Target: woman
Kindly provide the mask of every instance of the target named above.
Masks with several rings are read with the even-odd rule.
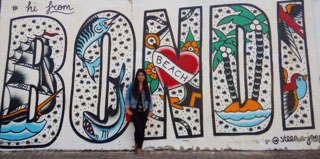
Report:
[[[152,109],[153,111],[151,93],[148,86],[146,79],[146,73],[143,69],[139,69],[136,74],[134,82],[129,86],[127,91],[125,104],[126,108],[126,113],[130,115],[134,125],[135,129],[134,137],[135,141],[135,145],[136,153],[141,153],[142,151],[142,146],[144,139],[144,132],[146,124],[147,118],[148,117],[152,116]]]

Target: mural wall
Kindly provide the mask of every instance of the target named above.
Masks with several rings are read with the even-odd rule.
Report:
[[[132,150],[134,145],[133,135],[134,129],[133,124],[126,122],[124,100],[126,91],[138,68],[145,69],[152,96],[154,111],[147,123],[144,148],[149,150],[169,148],[178,149],[216,149],[259,150],[282,149],[318,149],[320,145],[319,109],[320,99],[315,98],[320,87],[316,59],[319,52],[315,47],[315,34],[319,34],[312,20],[314,15],[306,10],[312,10],[315,3],[311,1],[250,1],[246,0],[212,1],[204,0],[197,2],[175,0],[158,2],[151,2],[146,0],[126,1],[76,1],[54,0],[50,1],[32,0],[28,1],[10,0],[2,0],[1,7],[0,32],[1,38],[0,93],[0,151],[11,149],[20,149],[83,150],[87,149],[122,150]]]
[[[278,2],[278,15],[279,23],[278,21],[279,43],[280,74],[282,105],[283,126],[285,130],[290,129],[299,129],[314,128],[313,109],[311,89],[312,88],[310,78],[310,70],[308,58],[308,50],[305,29],[304,6],[302,2],[296,1],[291,2]]]
[[[166,138],[165,128],[167,124],[166,113],[167,104],[168,105],[176,138],[190,138],[203,136],[202,113],[203,107],[202,100],[201,79],[202,75],[201,70],[201,52],[202,20],[202,7],[195,7],[193,8],[183,8],[179,9],[178,30],[179,30],[178,37],[179,41],[175,42],[168,15],[165,9],[161,10],[153,10],[145,12],[144,21],[144,39],[143,64],[148,74],[147,78],[150,85],[154,103],[156,109],[152,120],[148,122],[148,127],[150,131],[147,132],[147,138]]]
[[[70,117],[73,130],[77,133],[79,137],[91,142],[106,142],[112,140],[121,135],[128,125],[124,119],[125,114],[124,97],[124,89],[128,87],[134,74],[135,52],[135,40],[133,27],[127,17],[116,11],[103,11],[90,16],[83,24],[76,38],[74,50],[75,52],[74,60],[73,83]],[[103,37],[108,37],[105,42]]]
[[[273,87],[271,34],[268,17],[259,8],[246,4],[235,4],[231,5],[213,6],[210,9],[211,21],[211,45],[210,54],[211,84],[213,109],[214,131],[215,135],[223,135],[257,134],[266,131],[272,123],[273,109]],[[243,48],[240,49],[240,41],[242,41]],[[244,77],[240,76],[241,72]],[[242,30],[242,34],[238,31]]]

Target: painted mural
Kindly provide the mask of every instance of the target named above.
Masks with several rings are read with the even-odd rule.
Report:
[[[192,8],[183,8],[179,10],[179,32],[177,45],[174,40],[174,36],[172,30],[166,10],[153,10],[145,12],[144,27],[144,47],[143,56],[144,62],[143,64],[147,74],[147,80],[150,84],[154,106],[154,114],[151,121],[150,119],[147,124],[146,138],[166,138],[166,109],[168,104],[171,115],[171,120],[173,124],[175,134],[177,138],[183,138],[198,137],[203,135],[202,118],[202,109],[201,72],[201,60],[202,11],[201,7],[196,7]]]
[[[134,75],[135,49],[135,41],[134,32],[131,24],[125,16],[118,12],[112,11],[102,11],[91,16],[84,22],[77,36],[75,43],[75,51],[74,64],[72,101],[70,115],[72,126],[77,135],[86,140],[92,142],[107,142],[114,139],[123,133],[128,124],[124,119],[125,113],[124,99],[125,93],[124,89],[128,87]],[[109,38],[104,41],[105,35]],[[108,49],[102,47],[106,45]]]
[[[290,2],[278,2],[278,20],[279,46],[280,72],[282,104],[282,117],[284,130],[314,128],[313,110],[311,90],[310,73],[308,58],[308,53],[304,21],[304,6],[302,1],[292,1]]]
[[[1,107],[0,130],[0,146],[8,148],[12,147],[16,148],[21,147],[43,147],[53,142],[59,134],[62,125],[64,110],[64,83],[61,77],[57,73],[64,63],[65,51],[67,45],[66,40],[66,34],[64,29],[60,22],[50,17],[40,16],[28,16],[11,19],[10,28],[10,39],[7,57],[7,63],[5,73]]]
[[[313,25],[310,19],[313,15],[305,11],[312,8],[313,2],[300,0],[290,1],[254,1],[244,0],[242,4],[235,0],[190,2],[177,0],[166,0],[156,2],[145,0],[99,1],[53,0],[49,1],[33,0],[24,1],[16,0],[1,0],[0,39],[0,84],[2,85],[0,107],[0,150],[42,148],[56,150],[132,150],[134,143],[133,135],[134,129],[133,125],[125,120],[124,97],[137,69],[142,67],[146,71],[153,102],[153,115],[148,119],[145,134],[145,148],[151,150],[172,148],[176,150],[191,149],[211,150],[218,149],[254,150],[285,149],[320,149],[320,130],[317,126],[320,99],[314,97],[320,88],[316,71],[316,62],[311,60],[317,56],[318,50],[314,48]]]
[[[273,94],[272,60],[270,27],[268,19],[264,12],[254,6],[243,4],[236,4],[224,6],[215,6],[211,7],[211,49],[211,83],[213,92],[212,97],[215,134],[218,135],[229,134],[233,135],[248,134],[256,134],[266,131],[272,122]],[[243,50],[238,49],[240,38],[243,42]],[[243,72],[245,76],[241,79],[238,72]],[[239,36],[239,30],[243,31],[242,36]],[[244,90],[241,90],[241,85],[244,85]],[[241,95],[244,91],[246,95]],[[239,60],[242,55],[242,61]]]

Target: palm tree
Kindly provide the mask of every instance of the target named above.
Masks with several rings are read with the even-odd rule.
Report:
[[[217,51],[214,58],[213,63],[213,70],[215,70],[220,62],[223,61],[224,67],[224,72],[226,76],[227,82],[228,87],[231,98],[233,103],[239,100],[238,99],[232,76],[231,66],[230,63],[229,54],[232,54],[232,56],[236,56],[236,48],[237,50],[236,43],[236,38],[234,35],[230,36],[227,36],[217,29],[213,29],[213,30],[218,37],[219,39],[220,40],[212,44],[212,52]]]
[[[257,51],[255,66],[253,91],[252,92],[252,100],[258,101],[262,76],[262,64],[263,60],[264,48],[263,35],[269,32],[269,26],[265,23],[267,19],[263,13],[256,16],[250,11],[243,7],[238,5],[234,5],[229,7],[235,11],[240,13],[236,15],[232,15],[225,17],[218,22],[217,27],[231,22],[243,28],[246,33],[252,32],[254,31],[256,39],[256,53]],[[214,31],[219,38],[219,41],[212,44],[212,52],[218,50],[214,58],[213,65],[213,70],[215,70],[218,64],[222,61],[224,62],[224,66],[227,84],[228,85],[229,93],[233,102],[239,102],[239,97],[235,89],[230,66],[230,62],[229,58],[228,53],[230,53],[236,58],[237,54],[236,49],[236,39],[235,37],[237,32],[237,28],[234,29],[227,34],[227,38],[223,33],[214,28]],[[227,40],[232,42],[232,45],[226,42]],[[246,40],[246,43],[251,42],[251,41]],[[270,34],[267,34],[268,39]],[[232,37],[228,39],[228,37]]]

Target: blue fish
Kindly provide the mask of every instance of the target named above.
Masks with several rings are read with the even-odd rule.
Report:
[[[95,68],[99,66],[101,62],[100,57],[99,57],[94,60],[90,60],[85,58],[84,56],[87,49],[92,44],[97,41],[98,41],[99,46],[101,46],[103,36],[106,34],[114,23],[113,24],[114,19],[118,16],[114,16],[114,17],[110,19],[106,18],[101,18],[95,17],[90,20],[85,24],[82,27],[78,35],[76,42],[76,46],[75,51],[76,49],[76,55],[80,58],[83,63],[83,68],[87,68],[89,74],[93,81],[94,81]]]
[[[107,125],[108,120],[108,116],[113,116],[114,114],[106,111],[105,118],[106,119],[100,120],[98,116],[90,112],[86,111],[83,114],[83,127],[88,136],[93,140],[99,142],[104,142],[108,140],[110,140],[121,133],[123,129],[124,120],[125,114],[125,105],[123,93],[124,84],[122,83],[125,72],[125,64],[123,64],[120,73],[117,78],[113,78],[109,77],[110,82],[114,84],[114,90],[116,93],[118,101],[117,104],[117,111],[119,112],[119,116],[115,123],[111,125]]]

